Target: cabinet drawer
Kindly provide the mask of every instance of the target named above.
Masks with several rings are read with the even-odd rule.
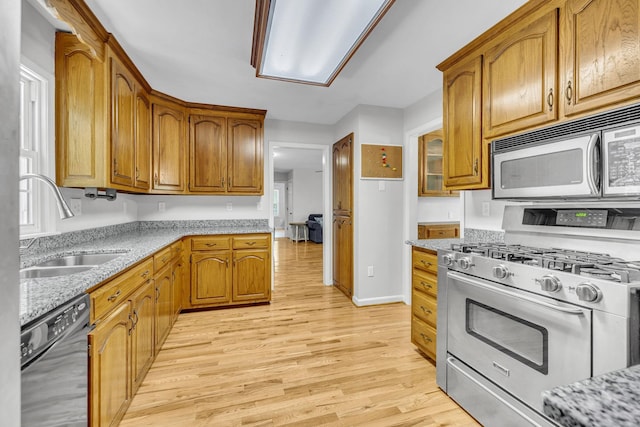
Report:
[[[419,269],[427,271],[437,275],[437,255],[420,251],[413,249],[412,262],[414,269]]]
[[[251,235],[245,236],[233,237],[233,249],[246,249],[265,248],[269,247],[270,235]]]
[[[413,315],[419,318],[435,328],[437,325],[437,301],[432,297],[419,292],[413,292],[412,297],[412,311]]]
[[[444,228],[426,228],[426,239],[452,238],[458,237],[458,232],[456,226]]]
[[[91,305],[91,323],[102,317],[120,304],[121,302],[126,300],[129,295],[143,283],[153,277],[153,259],[149,258],[138,265],[133,267],[115,278],[106,283],[101,287],[90,293]]]
[[[222,250],[226,250],[230,249],[230,238],[227,236],[207,236],[205,237],[197,237],[191,238],[191,249],[194,251],[203,251]]]
[[[437,297],[437,277],[428,273],[424,272],[420,270],[414,269],[412,276],[412,283],[414,291],[422,292],[426,294],[430,295],[435,298]]]
[[[419,319],[414,317],[412,320],[412,342],[421,349],[424,353],[435,361],[436,359],[436,330],[424,322]]]
[[[176,242],[171,245],[171,254],[172,258],[174,258],[178,256],[182,253],[183,249],[183,244],[182,240]]]
[[[153,257],[154,266],[154,270],[157,271],[163,268],[173,257],[173,251],[171,246],[169,246],[155,253]]]

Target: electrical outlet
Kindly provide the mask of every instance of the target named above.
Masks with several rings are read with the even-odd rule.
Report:
[[[164,202],[158,202],[158,212],[165,212],[166,208],[166,203]]]
[[[71,198],[70,201],[70,208],[74,214],[74,215],[78,216],[82,215],[82,203],[80,198]]]
[[[227,203],[226,206],[226,210],[228,211],[232,211],[233,207],[232,209],[232,203]]]
[[[482,202],[482,216],[488,217],[489,215],[490,217],[490,202],[486,201],[488,202]]]
[[[372,266],[368,266],[368,268],[367,273],[368,277],[373,277],[374,275],[374,267]]]

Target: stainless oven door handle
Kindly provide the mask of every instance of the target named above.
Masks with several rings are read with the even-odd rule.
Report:
[[[541,306],[568,314],[577,315],[583,315],[585,314],[584,310],[575,308],[566,307],[545,302],[538,299],[517,293],[504,289],[498,288],[489,284],[487,284],[459,274],[454,272],[449,272],[448,275],[456,280],[470,284],[505,295],[527,301]]]
[[[462,369],[455,364],[455,359],[452,357],[448,357],[446,360],[448,366],[454,369],[459,373],[498,400],[508,407],[532,425],[539,427],[539,424],[533,420],[517,408],[512,405],[480,382],[468,374]]]
[[[599,174],[599,154],[596,149],[600,138],[600,133],[596,133],[591,136],[586,148],[587,156],[585,168],[586,168],[586,180],[593,195],[600,195],[599,180],[597,174]]]

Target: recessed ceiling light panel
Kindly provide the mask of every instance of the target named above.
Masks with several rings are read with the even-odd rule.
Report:
[[[257,0],[252,58],[252,65],[256,67],[256,76],[261,77],[328,86],[390,7],[394,0]]]

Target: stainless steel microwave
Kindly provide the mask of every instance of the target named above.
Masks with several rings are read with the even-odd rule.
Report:
[[[640,104],[633,106],[503,139],[492,141],[492,190],[494,199],[525,200],[617,198],[640,198]]]

